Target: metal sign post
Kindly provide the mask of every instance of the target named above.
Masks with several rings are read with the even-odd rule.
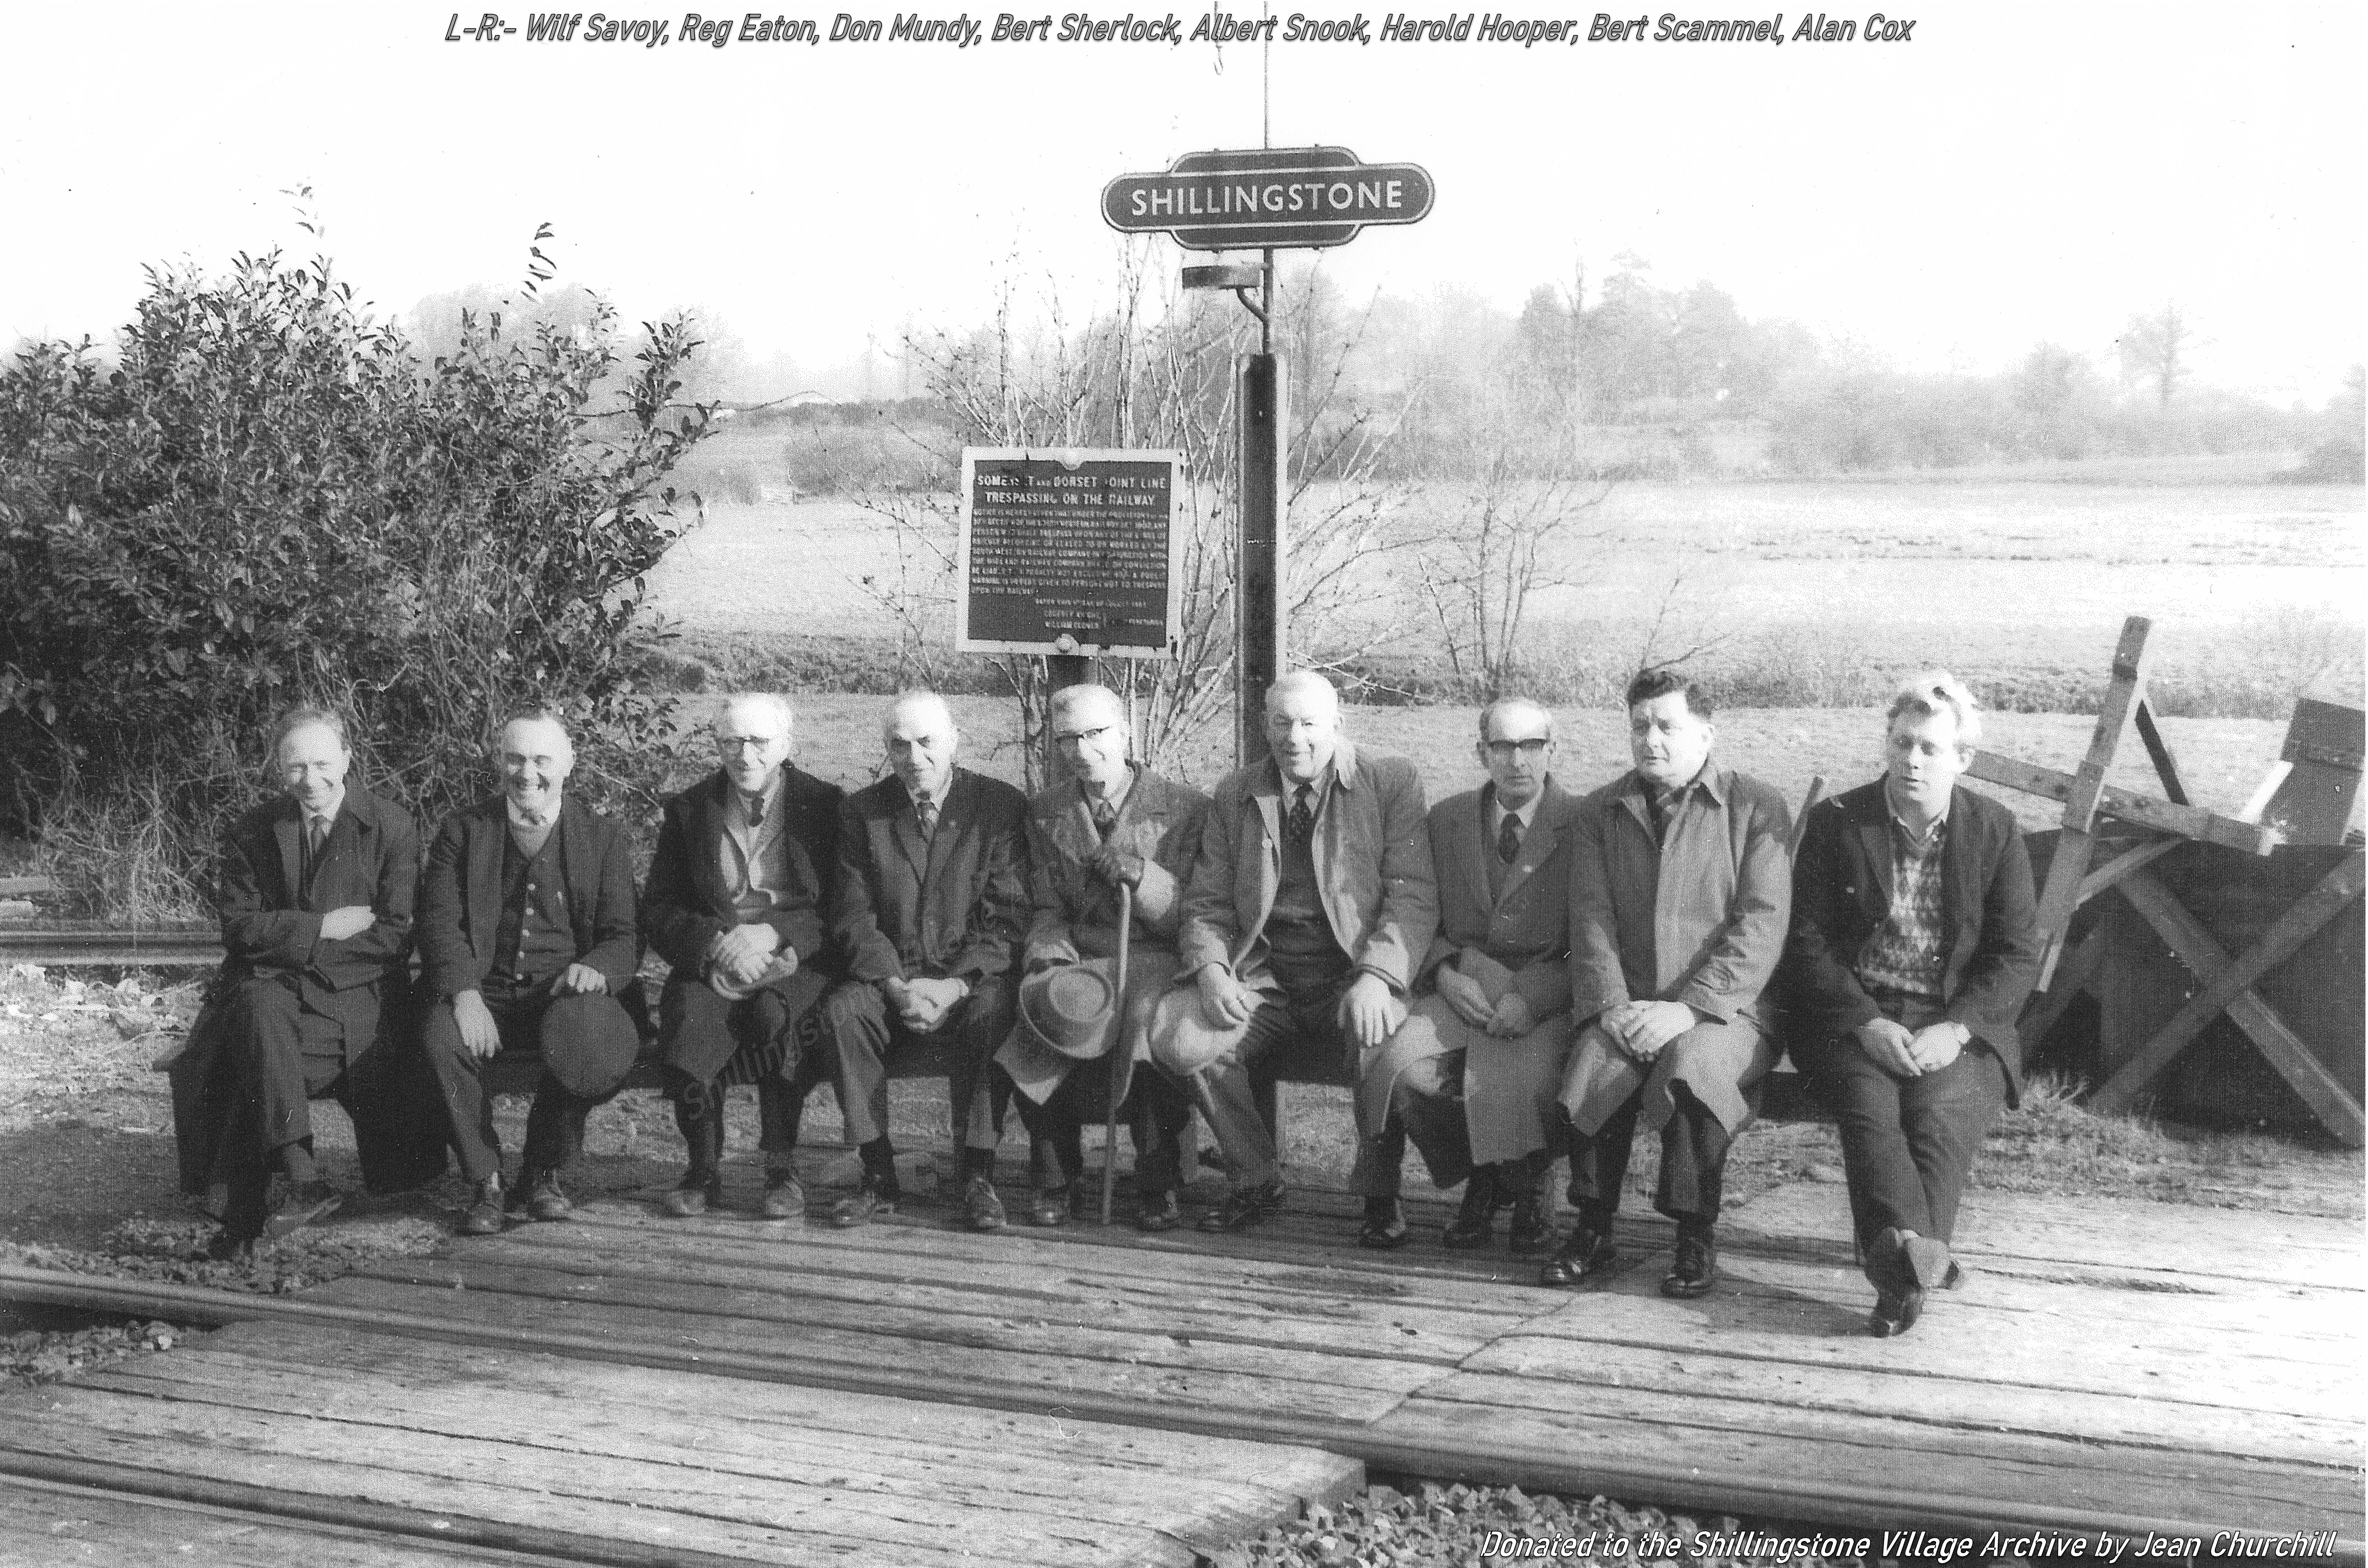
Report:
[[[1286,573],[1286,377],[1271,348],[1275,249],[1345,244],[1370,224],[1410,224],[1429,214],[1436,193],[1428,172],[1414,164],[1364,165],[1346,147],[1314,146],[1188,153],[1161,173],[1123,175],[1103,187],[1104,221],[1124,233],[1167,232],[1190,250],[1258,249],[1262,266],[1200,265],[1182,271],[1186,289],[1231,289],[1260,324],[1260,352],[1244,357],[1237,369],[1239,488],[1236,590],[1236,767],[1266,755],[1263,705],[1267,691],[1286,664],[1287,630],[1282,603]]]

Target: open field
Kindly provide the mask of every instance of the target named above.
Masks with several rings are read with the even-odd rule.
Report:
[[[1937,662],[1984,672],[2100,671],[2123,616],[2140,612],[2156,618],[2155,656],[2161,670],[2215,668],[2246,657],[2285,656],[2271,645],[2332,623],[2353,638],[2363,591],[2363,492],[2358,487],[2242,483],[2167,484],[2111,469],[2112,483],[2075,474],[2034,479],[1929,477],[1613,485],[1550,574],[1572,585],[1546,589],[1532,611],[1541,645],[1576,638],[1640,648],[1674,581],[1681,582],[1659,648],[1724,637],[1731,644],[1816,641],[1879,670]],[[864,578],[883,584],[898,564],[893,531],[878,513],[847,499],[791,501],[778,489],[756,504],[720,503],[653,575],[653,608],[703,633],[893,634],[895,624]],[[1414,657],[1431,653],[1386,554],[1365,563],[1376,624],[1405,627],[1395,650]],[[1403,493],[1385,528],[1419,536],[1453,510],[1455,495],[1443,487]]]

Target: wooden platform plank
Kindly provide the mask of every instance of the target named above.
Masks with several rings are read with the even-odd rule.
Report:
[[[1180,1470],[1219,1485],[1250,1481],[1288,1503],[1332,1501],[1362,1484],[1357,1466],[1326,1452],[1259,1441],[1202,1437],[1146,1426],[1102,1427],[1080,1421],[780,1383],[716,1377],[691,1384],[701,1414],[757,1429],[759,1443],[784,1430],[877,1442],[916,1437],[933,1450],[982,1452],[1003,1463],[1084,1462],[1095,1484],[1123,1485],[1131,1473],[1171,1474]],[[564,1401],[592,1399],[632,1411],[685,1402],[687,1384],[678,1371],[346,1330],[256,1323],[236,1325],[208,1336],[203,1345],[211,1355],[301,1372],[347,1373],[398,1389],[410,1386],[484,1388]],[[108,1371],[130,1376],[128,1365]]]
[[[698,1316],[646,1307],[542,1299],[530,1309],[533,1324],[601,1343],[624,1358],[697,1369],[710,1360],[735,1375],[761,1375],[768,1367],[782,1381],[860,1387],[866,1392],[1003,1403],[1016,1397],[1065,1403],[1086,1418],[1103,1418],[1104,1410],[1243,1411],[1326,1422],[1368,1421],[1437,1373],[1437,1369],[1185,1343],[1166,1335],[1109,1335],[1086,1344],[1079,1331],[1008,1327],[952,1339],[918,1339],[803,1325],[783,1312],[746,1318]],[[452,1324],[512,1329],[528,1319],[527,1298],[347,1278],[308,1292],[308,1299],[350,1305],[368,1303]]]
[[[1997,1433],[2026,1432],[2083,1443],[2157,1450],[2164,1460],[2193,1449],[2201,1422],[2209,1422],[2213,1446],[2218,1452],[2262,1460],[2313,1464],[2336,1463],[2359,1446],[2359,1421],[2217,1407],[2200,1412],[2192,1405],[2128,1393],[2034,1392],[2020,1386],[1906,1367],[1861,1369],[1698,1350],[1673,1350],[1532,1335],[1508,1335],[1467,1361],[1462,1370],[1521,1378],[1541,1403],[1555,1398],[1542,1384],[1576,1384],[1572,1397],[1600,1412],[1602,1398],[1648,1394],[1705,1396],[1831,1415],[1839,1420],[1892,1415],[1953,1428]]]
[[[1112,1561],[1192,1565],[1193,1548],[1162,1532],[974,1509],[918,1498],[877,1499],[830,1486],[787,1483],[688,1465],[609,1462],[515,1442],[440,1435],[431,1444],[398,1428],[136,1397],[54,1384],[31,1410],[16,1409],[0,1447],[185,1470],[296,1490],[453,1509],[771,1562],[796,1562],[817,1551],[862,1562],[891,1554],[900,1562],[1019,1562],[1091,1568]]]
[[[2359,1475],[2308,1467],[2236,1463],[2212,1456],[2141,1467],[2079,1466],[2080,1445],[2066,1442],[2035,1458],[1952,1456],[1939,1463],[1929,1449],[1888,1446],[1896,1426],[1869,1422],[1857,1440],[1807,1440],[1782,1431],[1655,1427],[1633,1420],[1604,1420],[1583,1409],[1542,1409],[1532,1383],[1508,1379],[1486,1401],[1418,1395],[1369,1430],[1370,1439],[1464,1477],[1567,1493],[1655,1497],[1668,1506],[1754,1513],[1813,1523],[2021,1528],[2037,1526],[2081,1530],[2178,1531],[2331,1529],[2360,1550]],[[1452,1392],[1483,1392],[1481,1382],[1458,1380]]]
[[[1186,1456],[1147,1453],[1133,1430],[1006,1415],[996,1441],[957,1442],[946,1432],[940,1406],[838,1394],[845,1404],[903,1404],[904,1431],[887,1434],[809,1426],[794,1410],[716,1412],[705,1400],[685,1401],[679,1376],[668,1390],[638,1389],[630,1398],[575,1362],[575,1387],[529,1388],[509,1367],[448,1356],[444,1369],[397,1379],[374,1363],[368,1370],[199,1350],[165,1365],[126,1367],[79,1381],[77,1387],[273,1415],[357,1420],[427,1438],[476,1438],[650,1467],[684,1466],[702,1473],[677,1485],[701,1491],[708,1471],[858,1497],[870,1506],[903,1506],[914,1500],[1041,1519],[1163,1531],[1211,1549],[1286,1516],[1303,1495],[1291,1485],[1303,1472],[1321,1492],[1349,1462],[1304,1451],[1199,1438],[1201,1448],[1260,1448],[1269,1473],[1225,1475]]]
[[[2073,1199],[1976,1191],[1969,1193],[1960,1215],[1955,1247],[1975,1268],[2014,1260],[2100,1267],[2173,1279],[2241,1279],[2314,1288],[2368,1289],[2368,1255],[2362,1255],[2360,1221],[2257,1210],[2225,1210],[2112,1199]],[[1847,1256],[1850,1233],[1846,1190],[1839,1184],[1793,1182],[1763,1193],[1731,1210],[1720,1227],[1782,1236],[1835,1238]]]
[[[0,1477],[0,1568],[55,1568],[84,1562],[104,1568],[144,1568],[148,1564],[177,1561],[221,1568],[289,1568],[290,1563],[335,1563],[339,1568],[453,1568],[457,1565],[507,1565],[510,1568],[552,1568],[555,1559],[336,1527],[10,1477]]]
[[[1714,1351],[1809,1367],[1903,1371],[1988,1381],[2033,1399],[2054,1391],[2110,1394],[2137,1391],[2192,1409],[2200,1421],[2221,1407],[2356,1421],[2358,1376],[2334,1358],[2295,1359],[2296,1349],[2268,1335],[2230,1336],[2082,1320],[2078,1288],[2065,1288],[2062,1310],[2054,1315],[1985,1309],[1980,1278],[1930,1303],[1914,1335],[1889,1341],[1864,1334],[1864,1286],[1854,1275],[1759,1258],[1724,1259],[1720,1286],[1700,1301],[1675,1304],[1657,1295],[1658,1269],[1631,1269],[1603,1290],[1575,1295],[1563,1313],[1532,1323],[1524,1333],[1539,1336],[1684,1351]]]
[[[1509,1326],[1506,1316],[1406,1305],[1394,1299],[1328,1295],[1056,1267],[1076,1255],[1034,1251],[947,1269],[935,1259],[855,1250],[811,1232],[756,1244],[674,1236],[611,1243],[584,1228],[545,1225],[470,1243],[450,1262],[452,1268],[521,1267],[632,1279],[679,1281],[689,1272],[704,1282],[769,1291],[841,1309],[882,1304],[954,1316],[1017,1314],[1116,1330],[1163,1331],[1176,1324],[1175,1300],[1190,1298],[1196,1339],[1383,1358],[1454,1362]],[[401,1278],[404,1266],[372,1263],[360,1271]]]

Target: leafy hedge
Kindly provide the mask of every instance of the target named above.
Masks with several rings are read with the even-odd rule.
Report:
[[[370,780],[391,786],[427,820],[484,788],[488,729],[503,709],[532,699],[565,709],[579,733],[579,779],[613,803],[651,781],[660,711],[635,678],[643,576],[688,525],[664,476],[707,429],[712,409],[672,405],[692,341],[679,322],[654,325],[629,363],[605,303],[588,326],[512,328],[498,312],[466,318],[457,350],[423,365],[397,328],[371,323],[325,262],[293,266],[245,256],[219,281],[156,268],[110,363],[90,344],[37,343],[0,371],[0,814],[34,832],[65,813],[138,810],[187,825],[188,855],[203,856],[226,812],[255,793],[258,739],[275,710],[302,699],[347,712]]]

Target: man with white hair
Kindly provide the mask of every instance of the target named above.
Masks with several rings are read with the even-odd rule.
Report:
[[[1055,754],[1066,775],[1030,801],[1028,821],[1032,913],[1024,951],[1030,983],[1063,966],[1110,964],[1119,949],[1120,890],[1126,889],[1132,914],[1125,992],[1110,1008],[1116,1024],[1097,1061],[1077,1062],[1048,1044],[1024,1018],[996,1055],[1018,1091],[1019,1114],[1030,1135],[1038,1188],[1028,1217],[1038,1225],[1064,1224],[1083,1195],[1081,1126],[1105,1121],[1114,1074],[1136,1153],[1137,1223],[1147,1232],[1173,1229],[1179,1221],[1180,1138],[1190,1112],[1181,1088],[1157,1071],[1137,1072],[1154,1005],[1175,979],[1183,886],[1198,846],[1207,796],[1128,759],[1130,730],[1122,702],[1109,687],[1087,683],[1054,692],[1046,715]]]
[[[325,708],[298,707],[282,715],[271,736],[268,756],[279,797],[245,813],[227,835],[217,895],[225,960],[173,1074],[185,1187],[202,1191],[217,1165],[228,1177],[229,1199],[211,1253],[220,1259],[244,1258],[256,1244],[331,1213],[342,1199],[318,1170],[312,1148],[309,1099],[333,1094],[354,1118],[364,1154],[372,1153],[374,1104],[393,1046],[381,1040],[381,1006],[404,986],[417,865],[416,830],[400,806],[347,783],[352,756],[342,718]]]
[[[523,1208],[537,1221],[564,1220],[573,1209],[563,1182],[580,1153],[589,1110],[616,1093],[636,1058],[640,1035],[620,998],[634,979],[642,951],[629,846],[618,824],[565,794],[575,759],[571,738],[556,713],[541,708],[520,711],[500,726],[493,751],[500,790],[443,821],[419,882],[419,942],[427,1011],[422,1043],[443,1095],[452,1144],[474,1192],[459,1227],[469,1235],[499,1233],[506,1209],[499,1147],[483,1068],[501,1050],[534,1055],[542,1066],[528,1123],[522,1167],[507,1207]]]
[[[1510,1204],[1509,1250],[1518,1256],[1542,1252],[1553,1242],[1546,1179],[1552,1162],[1556,1093],[1570,1044],[1569,896],[1571,821],[1577,804],[1552,775],[1555,735],[1551,713],[1523,698],[1501,698],[1482,708],[1475,753],[1488,782],[1441,802],[1429,813],[1429,834],[1439,889],[1440,929],[1418,971],[1412,1014],[1382,1051],[1367,1057],[1358,1087],[1360,1128],[1380,1130],[1362,1145],[1351,1189],[1370,1198],[1396,1196],[1405,1143],[1411,1138],[1439,1187],[1465,1182],[1463,1200],[1441,1238],[1450,1249],[1478,1248],[1489,1240],[1495,1209]]]
[[[1878,1337],[1907,1332],[1919,1317],[1928,1290],[1953,1284],[1959,1272],[1948,1251],[1963,1187],[1989,1125],[2021,1090],[2020,1010],[2037,980],[2040,953],[2031,867],[2011,811],[1958,784],[1980,738],[1980,712],[1970,691],[1944,670],[1909,678],[1887,710],[1885,776],[1819,805],[1807,817],[1795,867],[1791,931],[1785,957],[1797,1062],[1838,1117],[1859,1255],[1878,1298],[1867,1326]]]
[[[1292,1044],[1329,1055],[1344,1069],[1381,1048],[1406,1017],[1406,994],[1437,926],[1436,892],[1422,786],[1411,762],[1362,752],[1341,733],[1338,692],[1318,673],[1287,672],[1265,696],[1269,757],[1232,773],[1219,785],[1207,815],[1178,939],[1181,975],[1190,978],[1159,1002],[1150,1036],[1153,1062],[1190,1081],[1229,1165],[1229,1196],[1200,1222],[1208,1231],[1243,1230],[1279,1210],[1285,1197],[1277,1149],[1255,1101],[1252,1071]],[[1372,1245],[1397,1245],[1406,1230],[1395,1196],[1368,1196],[1360,1238]]]
[[[643,896],[643,919],[652,945],[671,967],[660,1004],[659,1048],[667,1094],[688,1148],[687,1173],[660,1206],[669,1216],[690,1217],[721,1206],[724,1091],[734,1084],[757,1085],[766,1175],[759,1215],[779,1221],[803,1215],[806,1199],[792,1163],[803,1103],[831,1065],[815,1007],[838,973],[826,923],[844,792],[791,764],[794,717],[788,700],[769,692],[729,695],[718,707],[712,727],[720,762],[716,771],[667,801]]]
[[[959,737],[951,710],[937,693],[916,689],[896,698],[882,724],[890,776],[846,798],[840,812],[838,875],[829,924],[848,973],[824,1003],[848,1138],[858,1144],[863,1170],[859,1190],[831,1210],[832,1224],[850,1227],[895,1210],[901,1199],[888,1116],[889,1054],[941,1041],[952,1047],[949,1088],[966,1222],[976,1231],[1000,1230],[1007,1218],[992,1179],[1000,1118],[992,1060],[1016,1019],[1012,965],[1029,913],[1025,840],[1026,798],[1009,785],[957,766]]]

